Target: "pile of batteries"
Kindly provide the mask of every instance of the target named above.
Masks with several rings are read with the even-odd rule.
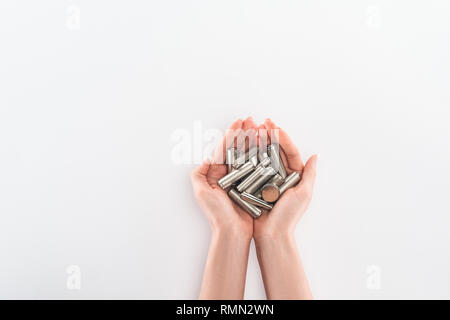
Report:
[[[288,176],[279,152],[279,146],[276,144],[272,144],[265,148],[260,149],[257,147],[250,148],[246,153],[238,153],[236,148],[228,148],[226,154],[226,162],[228,169],[228,173],[217,182],[222,189],[227,190],[229,197],[246,211],[254,218],[258,218],[262,213],[262,209],[270,211],[273,207],[273,205],[288,188],[292,187],[300,181],[300,176],[298,172],[293,172]]]

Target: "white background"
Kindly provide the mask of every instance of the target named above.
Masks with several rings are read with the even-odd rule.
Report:
[[[260,122],[269,116],[291,135],[305,157],[319,153],[318,181],[312,204],[297,230],[297,240],[315,298],[450,298],[450,175],[448,167],[450,162],[450,2],[445,0],[246,1],[167,0],[163,1],[1,0],[0,5],[0,298],[127,298],[197,298],[210,235],[208,224],[193,197],[188,174],[195,165],[172,162],[173,133],[182,129],[194,134],[195,120],[204,128],[224,130],[236,118],[250,115]],[[253,246],[247,276],[246,298],[266,298]],[[68,290],[66,268],[72,264],[81,267],[81,290]],[[373,286],[373,277],[381,281]]]

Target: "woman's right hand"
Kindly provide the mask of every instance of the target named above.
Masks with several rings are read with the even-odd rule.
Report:
[[[274,130],[278,130],[280,150],[280,154],[286,167],[287,174],[294,172],[298,172],[301,176],[301,180],[298,185],[285,191],[269,213],[264,214],[259,218],[254,221],[254,237],[256,241],[259,237],[270,236],[292,236],[298,222],[305,212],[311,200],[316,172],[317,155],[313,155],[304,166],[298,150],[286,132],[274,124],[271,120],[267,119],[264,124],[260,129],[266,129],[270,137],[270,133]]]

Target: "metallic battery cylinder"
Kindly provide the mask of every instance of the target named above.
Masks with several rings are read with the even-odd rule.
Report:
[[[272,183],[278,186],[282,185],[283,184],[285,180],[281,175],[277,173],[277,174],[274,175],[268,182],[268,183]]]
[[[271,160],[268,156],[267,158],[262,158],[261,162],[259,162],[258,166],[262,167],[266,167],[271,164]]]
[[[258,164],[259,166],[258,162],[258,158],[255,154],[253,157],[252,155],[249,159],[249,162],[253,162],[251,163],[256,167]]]
[[[276,174],[276,171],[271,167],[266,167],[268,168],[263,168],[265,169],[263,174],[252,184],[247,188],[245,190],[246,192],[251,194],[256,193],[259,188],[267,182],[270,178]]]
[[[231,199],[234,201],[254,218],[258,218],[262,213],[261,209],[258,208],[252,204],[246,201],[242,200],[239,193],[235,190],[234,189],[230,189],[228,193]]]
[[[235,170],[221,178],[218,182],[219,186],[223,189],[230,187],[233,183],[242,178],[254,170],[254,166],[252,162],[248,162],[243,165],[239,169]]]
[[[235,154],[236,156],[235,160],[233,164],[233,168],[235,169],[239,169],[245,162],[245,158],[246,156],[245,152],[240,151],[236,150]]]
[[[297,172],[293,172],[285,179],[284,183],[279,186],[275,184],[271,183],[272,184],[266,184],[262,189],[262,197],[264,201],[270,202],[274,202],[278,200],[282,193],[283,193],[289,188],[293,186],[299,181],[300,181],[300,176]]]
[[[232,172],[234,168],[233,167],[235,160],[236,152],[236,148],[232,147],[232,148],[227,149],[226,154],[226,161],[228,172],[229,173],[231,173]]]
[[[252,161],[255,165],[256,166],[258,164],[257,147],[252,147],[246,152],[238,152],[238,154],[236,158],[234,168],[237,169],[241,167],[244,164],[249,161]]]
[[[250,158],[254,156],[258,156],[258,148],[257,146],[254,146],[250,147],[246,154],[246,161],[249,161]]]
[[[269,202],[274,202],[278,200],[281,194],[280,191],[279,186],[275,185],[277,184],[270,183],[265,185],[264,185],[261,191],[261,195],[263,200]]]
[[[267,185],[272,185],[275,187],[277,187],[281,185],[284,181],[284,180],[277,172],[267,183],[267,184],[262,187],[256,192],[255,191],[254,196],[259,197],[257,198],[262,198],[262,192],[263,188]],[[269,188],[273,188],[272,186]]]
[[[238,185],[236,189],[240,192],[244,191],[246,189],[252,184],[264,173],[265,169],[264,167],[260,167],[258,166],[255,170]]]
[[[258,153],[259,157],[259,160],[262,161],[264,159],[269,157],[269,156],[268,152],[261,152],[263,153]]]
[[[262,187],[260,191],[262,199],[263,199],[268,202],[274,202],[278,199],[281,194],[279,187],[280,186],[284,183],[285,179],[282,178],[281,175],[277,174],[275,176],[271,178],[267,184]]]
[[[286,179],[284,183],[280,186],[280,194],[282,194],[288,189],[292,187],[300,181],[300,176],[298,172],[292,172]]]
[[[282,159],[279,152],[279,145],[277,144],[271,144],[268,148],[269,153],[272,161],[272,165],[277,172],[281,175],[283,179],[285,179],[287,175]]]
[[[265,201],[258,198],[246,192],[245,192],[241,194],[241,199],[242,199],[254,205],[262,208],[267,210],[271,210],[273,207],[273,206]]]

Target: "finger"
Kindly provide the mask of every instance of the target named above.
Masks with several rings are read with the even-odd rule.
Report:
[[[269,119],[266,119],[264,123],[268,131],[268,134],[270,138],[271,143],[278,140],[280,147],[284,153],[286,157],[287,162],[289,170],[298,171],[302,171],[303,167],[303,163],[299,152],[297,148],[291,139],[286,132]]]
[[[269,138],[267,133],[267,129],[265,125],[264,124],[260,124],[257,129],[258,133],[258,146],[260,146],[262,148],[267,148],[267,147],[269,144]]]
[[[193,186],[194,192],[196,193],[200,190],[206,188],[204,187],[209,187],[209,185],[207,181],[207,175],[210,167],[210,163],[207,159],[200,165],[191,171],[191,182]]]
[[[307,190],[312,191],[314,185],[316,174],[317,159],[318,159],[317,155],[314,155],[309,158],[304,167],[300,183],[294,188],[297,190]]]
[[[242,128],[243,123],[243,119],[238,119],[227,129],[223,138],[219,143],[216,148],[213,158],[213,163],[220,164],[224,164],[226,155],[226,149],[230,147],[235,145],[235,139],[239,134]]]
[[[237,143],[238,143],[238,149],[245,151],[252,147],[257,145],[257,125],[254,121],[252,117],[248,117],[243,123],[242,130],[241,134],[239,135]]]
[[[244,131],[249,130],[255,130],[257,129],[257,125],[254,121],[252,117],[248,117],[243,123],[243,127],[242,127]]]

